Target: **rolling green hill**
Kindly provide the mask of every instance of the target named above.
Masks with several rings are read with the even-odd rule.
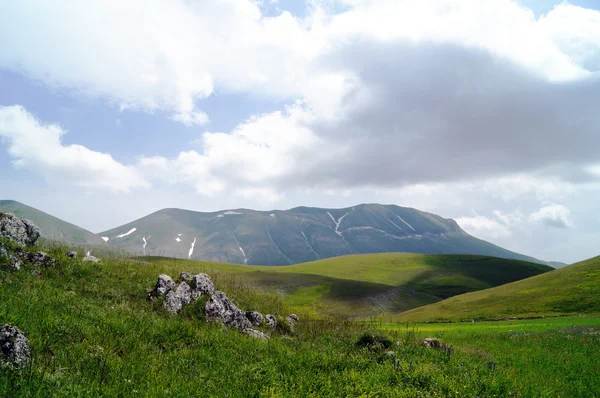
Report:
[[[452,297],[438,303],[411,310],[394,317],[395,322],[449,321],[472,319],[498,319],[512,317],[528,317],[560,315],[578,313],[600,313],[600,256],[547,273],[493,288]]]
[[[393,205],[364,204],[344,209],[332,209],[300,207],[285,211],[259,211],[240,209],[206,213],[176,209],[164,209],[132,222],[99,234],[109,245],[137,254],[256,265],[288,265],[352,254],[403,252],[434,254],[474,254],[544,263],[536,259],[512,252],[469,235],[453,220],[417,210]]]
[[[403,253],[384,253],[345,256],[289,266],[260,267],[153,257],[142,257],[147,261],[173,271],[173,276],[182,269],[198,272],[202,271],[214,274],[233,275],[241,281],[266,290],[276,289],[282,296],[285,302],[298,312],[319,315],[350,317],[364,317],[396,313],[439,301],[444,298],[468,292],[489,288],[549,271],[551,267],[522,261],[470,255],[430,255]]]
[[[64,221],[34,208],[13,200],[0,200],[0,211],[12,213],[21,218],[29,219],[37,224],[40,228],[42,237],[49,240],[66,242],[79,244],[100,245],[105,246],[105,242],[98,236],[91,232],[70,223]]]

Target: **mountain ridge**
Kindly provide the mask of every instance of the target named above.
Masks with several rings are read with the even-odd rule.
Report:
[[[239,208],[208,212],[201,212],[176,208],[165,208],[123,225],[100,233],[109,244],[142,255],[154,255],[242,264],[267,265],[288,265],[351,254],[395,252],[406,252],[440,254],[475,254],[523,260],[548,265],[545,261],[510,251],[474,237],[462,230],[456,221],[413,208],[369,203],[343,208],[324,208],[301,206],[286,210],[270,210],[262,211]]]

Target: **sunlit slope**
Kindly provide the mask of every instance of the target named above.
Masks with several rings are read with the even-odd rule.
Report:
[[[237,275],[240,280],[267,289],[276,289],[284,298],[285,302],[301,311],[326,315],[359,317],[393,314],[438,301],[447,297],[503,284],[548,271],[552,268],[542,265],[520,261],[481,256],[459,255],[431,255],[400,253],[374,254],[345,256],[289,266],[271,267],[250,266],[159,258],[148,258],[152,262],[176,271],[183,267],[196,271],[219,272]]]
[[[415,322],[445,320],[484,319],[555,315],[579,313],[600,313],[600,256],[540,275],[498,287],[452,297],[441,302],[412,310],[397,316],[393,320],[404,322]]]

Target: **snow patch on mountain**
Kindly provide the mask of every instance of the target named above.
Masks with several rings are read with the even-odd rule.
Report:
[[[196,242],[196,238],[195,237],[192,243],[191,242],[191,247],[188,254],[188,259],[191,259],[191,257],[193,253]]]
[[[415,232],[417,231],[408,223],[398,215],[396,216],[405,224],[409,227]]]
[[[226,215],[241,215],[244,213],[232,211],[226,211],[221,214]]]
[[[110,241],[109,240],[109,237],[101,237],[101,239],[102,239],[106,242]]]
[[[127,236],[131,234],[137,230],[137,228],[133,227],[135,228],[133,228],[127,232],[116,236],[118,237],[116,238],[121,238]]]

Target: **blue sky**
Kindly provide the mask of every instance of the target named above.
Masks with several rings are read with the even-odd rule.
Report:
[[[600,236],[594,198],[599,194],[598,116],[590,104],[600,95],[598,75],[600,68],[600,2],[588,0],[556,2],[542,0],[504,1],[369,1],[248,1],[99,2],[92,1],[57,5],[32,1],[0,5],[0,105],[0,197],[18,200],[98,233],[167,206],[203,211],[242,207],[266,209],[300,206],[343,207],[365,202],[396,203],[455,218],[468,232],[507,248],[544,259],[570,262],[597,255],[594,244]]]

